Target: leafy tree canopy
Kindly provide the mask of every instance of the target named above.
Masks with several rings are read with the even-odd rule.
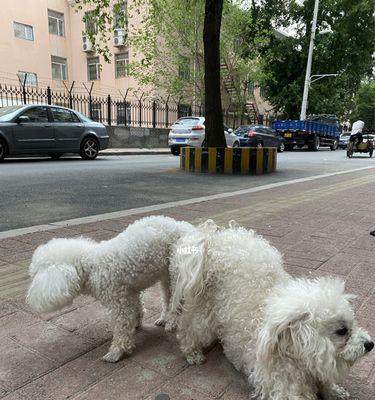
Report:
[[[309,95],[308,114],[331,113],[347,117],[352,105],[352,100],[362,80],[372,74],[373,63],[375,27],[374,18],[374,3],[370,0],[320,0],[315,44],[311,74],[340,74],[336,77],[324,78],[311,85]],[[284,4],[284,8],[276,14],[274,0],[263,0],[261,8],[253,2],[256,17],[258,11],[259,18],[253,19],[253,28],[244,29],[245,40],[258,52],[262,66],[262,84],[266,86],[268,93],[268,98],[278,111],[283,112],[285,117],[298,118],[301,104],[314,4],[314,0],[279,2]],[[281,35],[276,32],[269,34],[271,27],[289,29],[290,36]]]
[[[362,83],[354,99],[354,108],[350,116],[351,123],[359,119],[365,121],[365,130],[375,130],[375,80],[369,80]]]
[[[201,104],[204,98],[204,64],[203,33],[205,9],[205,0],[133,0],[126,5],[126,12],[123,16],[123,26],[127,27],[129,31],[128,42],[135,56],[129,66],[129,74],[135,77],[141,85],[150,85],[177,98],[194,100]],[[242,34],[243,27],[248,26],[252,11],[241,6],[242,0],[225,0],[224,4],[221,34],[221,60],[227,64],[235,86],[237,101],[241,104],[246,88],[246,83],[259,80],[259,64],[256,57],[244,57],[244,47],[248,45],[243,41]],[[85,14],[84,21],[92,20],[96,30],[86,32],[93,43],[95,51],[103,56],[106,61],[110,62],[111,54],[108,46],[113,30],[115,13],[122,16],[121,12],[125,7],[120,6],[126,2],[122,0],[114,3],[109,0],[75,0],[76,9],[92,10],[89,14]],[[141,25],[132,22],[135,17]]]

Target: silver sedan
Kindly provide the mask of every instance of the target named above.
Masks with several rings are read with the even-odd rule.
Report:
[[[0,161],[8,156],[26,154],[48,155],[54,158],[58,158],[65,153],[79,153],[83,159],[91,160],[96,158],[100,150],[108,147],[109,138],[106,128],[103,124],[95,122],[76,111],[67,108],[40,104],[42,105],[35,105],[11,106],[0,108]]]

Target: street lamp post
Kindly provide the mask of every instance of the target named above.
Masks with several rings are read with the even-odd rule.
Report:
[[[314,44],[316,28],[318,11],[319,5],[319,0],[315,0],[314,10],[313,17],[311,34],[309,48],[307,64],[306,71],[304,89],[300,117],[301,121],[306,119],[306,114],[308,95],[309,87],[310,83],[310,79],[312,60],[312,56]]]
[[[315,75],[311,75],[309,81],[309,86],[312,83],[325,77],[336,76],[338,76],[338,74],[317,74]]]

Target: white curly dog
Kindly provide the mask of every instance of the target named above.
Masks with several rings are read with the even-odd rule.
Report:
[[[169,217],[158,216],[144,218],[135,222],[113,239],[99,243],[86,238],[54,239],[38,247],[34,253],[29,270],[32,280],[27,296],[27,303],[38,312],[51,312],[62,308],[71,304],[74,298],[80,294],[88,294],[97,299],[110,310],[113,323],[113,339],[109,351],[104,357],[105,361],[116,362],[125,354],[130,354],[135,345],[134,335],[136,327],[141,325],[143,310],[139,292],[159,281],[161,282],[163,309],[160,318],[156,321],[156,325],[164,325],[166,311],[169,305],[170,295],[169,262],[171,247],[182,235],[195,229],[191,224],[177,221]]]
[[[175,286],[169,318],[179,311],[177,336],[183,353],[190,364],[201,364],[204,360],[202,349],[217,339],[221,341],[226,356],[237,369],[244,372],[255,392],[254,397],[270,400],[325,399],[346,399],[350,395],[336,383],[342,380],[355,361],[373,348],[374,344],[367,332],[357,326],[349,301],[352,296],[344,294],[344,282],[334,278],[294,279],[284,271],[281,254],[264,239],[253,232],[233,225],[228,229],[218,229],[212,222],[203,226],[200,233],[183,237],[177,242],[171,262],[173,278]]]

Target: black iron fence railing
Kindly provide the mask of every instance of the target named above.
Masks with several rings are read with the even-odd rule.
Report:
[[[35,87],[4,85],[0,84],[0,107],[15,105],[30,104],[46,104],[64,106],[78,111],[95,121],[108,125],[159,128],[169,128],[178,118],[191,115],[196,116],[204,116],[204,110],[203,105],[196,105],[182,103],[181,101],[175,102],[168,97],[167,101],[159,100],[150,101],[139,99],[131,99],[115,97],[110,95],[102,97],[91,95],[88,90],[88,94],[77,94],[70,91],[55,91],[48,87],[45,89]],[[224,122],[230,127],[234,129],[240,125],[254,123],[250,114],[246,113],[245,109],[238,111],[233,111],[228,109],[223,110]]]

